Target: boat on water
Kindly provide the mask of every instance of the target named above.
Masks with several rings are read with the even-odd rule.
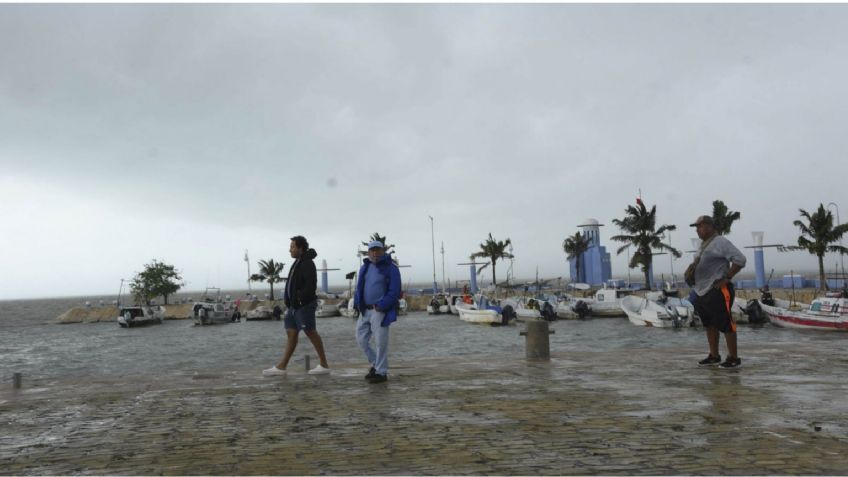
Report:
[[[473,303],[473,299],[471,295],[463,294],[450,294],[447,299],[449,307],[449,313],[457,315],[459,314],[458,306],[462,303],[470,304]]]
[[[450,305],[446,296],[444,295],[440,294],[433,297],[430,301],[427,306],[427,313],[431,315],[448,314],[450,313]]]
[[[824,296],[816,298],[808,305],[789,307],[773,306],[760,302],[760,306],[768,317],[770,322],[778,327],[801,329],[811,329],[831,331],[848,331],[848,292],[844,291],[828,293]]]
[[[460,320],[471,323],[482,324],[488,324],[494,326],[510,324],[516,317],[514,309],[511,305],[507,304],[502,307],[496,302],[493,302],[484,296],[479,294],[473,302],[469,304],[464,301],[458,301],[456,307],[459,313]]]
[[[520,296],[503,299],[500,304],[504,306],[510,305],[515,312],[517,321],[537,320],[554,321],[557,319],[555,297],[539,296],[534,297]]]
[[[349,318],[358,318],[359,312],[353,307],[354,301],[353,297],[341,300],[337,306],[340,315]]]
[[[194,304],[192,308],[192,315],[195,325],[207,325],[229,323],[236,321],[238,312],[231,302],[215,302],[201,301]]]
[[[269,320],[273,319],[280,320],[282,316],[283,310],[281,306],[276,304],[273,308],[263,305],[261,305],[254,309],[247,312],[244,316],[247,321],[252,321]]]
[[[627,315],[622,307],[623,299],[632,295],[632,291],[627,289],[617,288],[605,288],[597,289],[592,299],[583,299],[590,308],[592,317],[619,317]]]
[[[679,328],[691,325],[694,310],[689,306],[684,306],[683,301],[679,304],[660,303],[648,297],[630,295],[621,299],[621,308],[632,324],[639,326],[666,328]]]
[[[154,306],[126,306],[119,309],[117,320],[118,326],[129,328],[162,323],[165,315],[165,307],[156,305]]]
[[[555,310],[558,319],[584,319],[591,315],[591,301],[581,297],[575,297],[568,295],[564,295],[559,298]]]
[[[315,313],[316,318],[325,318],[329,317],[340,316],[340,313],[338,304],[332,304],[328,303],[325,299],[319,298],[317,301],[317,305]]]

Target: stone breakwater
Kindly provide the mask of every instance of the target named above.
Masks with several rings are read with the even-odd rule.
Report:
[[[373,386],[361,379],[367,370],[359,363],[336,363],[330,376],[311,376],[293,368],[286,377],[262,378],[258,369],[215,369],[167,373],[27,382],[23,389],[0,388],[0,413],[4,426],[0,438],[0,473],[15,475],[581,475],[844,475],[848,450],[848,402],[844,398],[848,367],[840,342],[824,340],[815,345],[773,344],[745,345],[742,369],[698,368],[703,351],[658,344],[649,348],[554,354],[550,362],[535,362],[508,356],[464,356],[460,361],[431,359],[394,363],[388,382]]]
[[[118,311],[114,306],[104,306],[102,307],[75,307],[58,316],[53,322],[63,324],[105,322],[113,322],[117,319]],[[165,319],[174,320],[190,319],[192,315],[192,304],[173,304],[163,305],[165,309]],[[406,296],[408,311],[424,311],[431,298],[430,296]],[[239,308],[243,314],[260,306],[272,308],[276,304],[284,305],[282,301],[258,300],[260,301],[242,301]],[[325,299],[325,303],[334,304],[340,303],[341,299]]]

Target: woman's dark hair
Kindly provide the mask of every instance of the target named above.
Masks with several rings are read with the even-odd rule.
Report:
[[[308,240],[304,237],[299,235],[297,236],[291,237],[291,239],[295,244],[296,247],[303,250],[307,250],[309,247]]]

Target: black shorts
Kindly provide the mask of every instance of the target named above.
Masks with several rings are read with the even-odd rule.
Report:
[[[284,320],[284,327],[287,329],[293,329],[298,331],[302,330],[307,331],[312,331],[316,329],[316,320],[317,300],[315,300],[300,308],[296,308],[290,307],[286,310],[286,314]]]
[[[735,295],[735,291],[732,284],[728,284],[719,289],[713,287],[703,296],[698,296],[694,304],[695,311],[699,316],[704,327],[713,327],[724,333],[731,332],[736,332],[736,325],[731,314],[731,308]]]

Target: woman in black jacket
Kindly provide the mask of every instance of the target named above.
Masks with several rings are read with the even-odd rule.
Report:
[[[330,370],[326,358],[322,340],[316,329],[315,314],[317,306],[317,271],[313,260],[317,256],[317,252],[309,247],[308,242],[303,236],[296,236],[291,238],[290,253],[295,260],[290,269],[285,289],[284,298],[287,308],[284,321],[287,334],[287,342],[283,358],[277,365],[263,371],[263,375],[284,375],[289,361],[297,345],[299,332],[301,328],[313,344],[319,359],[319,365],[309,371],[309,374],[329,374]]]

